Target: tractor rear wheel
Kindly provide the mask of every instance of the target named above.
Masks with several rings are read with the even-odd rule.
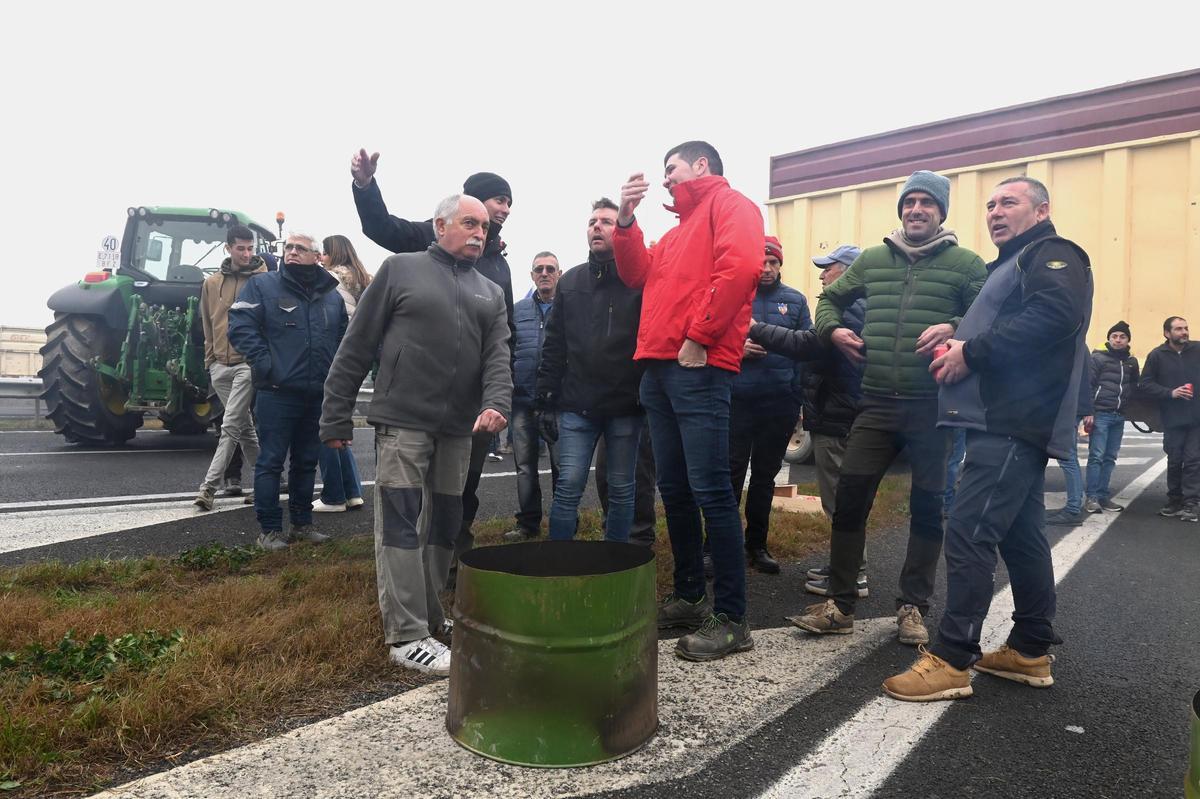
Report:
[[[40,349],[43,365],[38,374],[43,382],[42,398],[47,404],[47,418],[54,422],[56,431],[69,442],[98,446],[124,443],[134,436],[143,419],[142,414],[125,410],[127,394],[118,383],[103,378],[90,364],[93,357],[112,366],[119,360],[122,338],[94,316],[56,313],[54,322],[46,329],[47,343]]]
[[[195,435],[205,433],[212,424],[213,419],[221,414],[220,402],[214,398],[212,402],[207,401],[188,405],[180,412],[172,416],[161,415],[164,428],[174,435]]]

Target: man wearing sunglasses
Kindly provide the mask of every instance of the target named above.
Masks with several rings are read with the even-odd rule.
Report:
[[[305,233],[290,233],[285,242],[283,264],[278,271],[254,274],[229,310],[229,341],[249,362],[256,393],[255,405],[260,449],[254,476],[254,508],[262,531],[257,544],[265,550],[283,550],[292,540],[324,541],[328,537],[312,529],[312,497],[321,443],[318,434],[324,382],[349,320],[344,303],[337,290],[338,281],[318,264],[319,239]],[[289,474],[289,497],[290,535],[284,535],[279,497],[282,467],[290,449],[291,455]]]

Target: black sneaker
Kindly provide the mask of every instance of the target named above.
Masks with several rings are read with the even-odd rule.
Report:
[[[1181,503],[1173,501],[1168,501],[1168,503],[1158,511],[1158,515],[1165,517],[1172,517],[1179,516],[1184,509]]]
[[[829,577],[831,573],[831,568],[828,563],[820,568],[810,569],[806,572],[806,577],[810,580],[818,581]],[[859,572],[859,579],[864,582],[867,578],[866,573],[867,563],[864,559]]]
[[[829,596],[829,576],[819,580],[810,580],[805,583],[805,590],[810,593],[820,596]],[[869,597],[869,589],[865,572],[860,572],[856,583],[857,595],[860,599]]]
[[[703,625],[707,619],[712,616],[712,604],[707,595],[695,602],[690,602],[671,594],[658,606],[657,623],[659,630],[674,627],[683,627],[694,630]]]
[[[1052,511],[1048,511],[1045,518],[1046,525],[1065,526],[1079,526],[1084,520],[1084,512],[1070,513],[1066,508],[1063,508]]]
[[[1200,513],[1196,507],[1193,506],[1189,506],[1184,508],[1179,512],[1178,517],[1181,521],[1188,522],[1196,522],[1200,521]]]
[[[729,619],[726,614],[722,613],[709,616],[697,631],[679,639],[675,651],[676,655],[682,659],[699,662],[716,660],[736,652],[747,651],[755,646],[746,621],[736,622]]]
[[[1099,502],[1099,506],[1103,511],[1114,512],[1119,512],[1124,510],[1126,507],[1113,502],[1109,499],[1105,499],[1100,501]]]
[[[781,571],[778,563],[772,556],[766,548],[754,548],[752,549],[747,549],[746,558],[748,562],[753,568],[762,573],[769,574],[777,574]]]
[[[322,543],[330,540],[330,536],[316,531],[311,525],[299,525],[293,527],[291,533],[291,540],[300,540],[315,543]]]
[[[239,478],[230,478],[225,481],[225,488],[223,492],[223,496],[230,497],[241,496],[243,492],[243,489]]]

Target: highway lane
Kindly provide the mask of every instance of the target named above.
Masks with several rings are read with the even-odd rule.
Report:
[[[1036,691],[981,674],[975,681],[976,697],[950,705],[907,707],[901,722],[881,716],[885,731],[862,728],[880,739],[865,750],[837,742],[844,725],[880,703],[879,682],[907,666],[915,654],[891,635],[895,579],[903,559],[906,530],[878,530],[871,538],[871,596],[858,606],[863,625],[855,636],[830,643],[781,628],[782,618],[813,598],[801,592],[805,569],[823,562],[823,553],[784,568],[778,578],[751,573],[748,581],[750,623],[762,636],[762,647],[740,663],[737,657],[679,675],[665,664],[659,668],[663,725],[656,743],[612,769],[527,772],[469,757],[468,783],[460,750],[428,737],[442,735],[435,709],[444,701],[444,683],[409,699],[397,696],[356,729],[355,722],[330,722],[338,732],[328,755],[287,758],[291,739],[304,748],[330,736],[318,729],[308,738],[281,739],[266,743],[276,757],[264,761],[259,750],[233,754],[211,768],[251,780],[255,763],[306,761],[283,775],[277,795],[411,795],[420,785],[445,785],[445,796],[533,795],[535,786],[548,778],[563,794],[614,797],[755,797],[781,784],[786,797],[1178,797],[1187,750],[1187,703],[1200,685],[1200,526],[1158,517],[1155,512],[1165,498],[1157,438],[1131,437],[1113,487],[1141,491],[1126,512],[1092,517],[1085,528],[1049,528],[1052,543],[1070,546],[1091,536],[1060,584],[1056,686]],[[237,534],[229,529],[239,512],[206,516],[186,527],[176,523],[104,536],[107,552],[136,552],[210,534]],[[395,735],[418,735],[422,748],[392,771],[386,752],[376,770],[370,742],[380,738],[379,718],[395,719]],[[811,757],[848,757],[847,764],[879,778],[838,787],[819,769],[805,767]],[[200,795],[212,782],[190,783],[187,772],[119,796]],[[337,514],[338,535],[369,528],[369,514]],[[1062,479],[1056,464],[1047,469],[1051,506],[1061,502]],[[944,576],[940,576],[930,624],[936,625],[943,597]],[[317,780],[300,791],[283,776]],[[4,557],[54,555],[62,547]],[[1007,583],[1002,565],[997,576],[998,591]]]

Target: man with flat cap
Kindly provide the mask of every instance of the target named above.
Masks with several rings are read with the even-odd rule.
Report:
[[[414,222],[389,214],[375,177],[379,153],[368,154],[364,148],[350,159],[354,199],[364,234],[378,245],[394,253],[423,252],[436,241],[433,220]],[[505,246],[500,237],[501,228],[509,215],[512,203],[512,190],[505,179],[491,172],[481,172],[470,175],[463,184],[463,194],[477,199],[485,205],[490,221],[484,251],[474,263],[475,271],[500,287],[504,295],[511,341],[515,339],[511,272],[505,256]],[[492,433],[477,433],[473,441],[466,484],[463,491],[463,516],[462,527],[455,548],[456,556],[472,547],[473,537],[470,530],[479,506],[477,491],[485,459],[490,449]]]

